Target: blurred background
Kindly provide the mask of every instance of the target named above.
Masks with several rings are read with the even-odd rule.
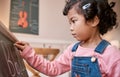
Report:
[[[64,16],[63,16],[62,12],[65,4],[65,0],[39,0],[39,31],[39,35],[35,35],[22,33],[13,33],[17,38],[18,39],[20,40],[29,42],[31,45],[31,46],[39,48],[56,48],[60,50],[60,53],[58,54],[59,56],[70,43],[76,42],[76,41],[72,36],[69,29],[69,24],[67,18]],[[9,30],[10,13],[10,4],[11,0],[0,0],[0,21],[2,21],[6,26]],[[105,35],[103,37],[119,48],[120,48],[120,27],[118,27],[119,28],[113,30],[109,32]],[[119,10],[120,4],[120,0],[109,0],[109,2],[113,1],[116,2],[116,7],[115,5],[114,9],[117,13],[118,20],[117,21],[119,24],[120,20],[120,8]],[[69,77],[69,72],[59,76],[60,77]],[[29,76],[31,77],[31,71],[30,73],[28,69]],[[44,77],[45,77],[45,75],[41,76]],[[120,24],[118,25],[120,26]]]

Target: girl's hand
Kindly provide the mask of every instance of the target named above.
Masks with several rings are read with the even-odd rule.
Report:
[[[21,41],[19,41],[14,44],[18,49],[20,49],[22,52],[28,45],[29,47],[29,43]]]

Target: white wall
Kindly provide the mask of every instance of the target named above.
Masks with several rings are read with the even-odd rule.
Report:
[[[69,29],[69,26],[66,18],[65,15],[64,17],[62,13],[65,1],[63,0],[40,0],[40,37],[53,39],[64,40],[72,40]]]
[[[9,23],[9,14],[10,6],[9,8],[10,4],[10,0],[0,0],[0,21],[2,21],[7,27],[8,29]]]

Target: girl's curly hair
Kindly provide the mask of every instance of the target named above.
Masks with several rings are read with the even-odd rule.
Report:
[[[86,20],[92,20],[95,16],[99,16],[98,17],[100,21],[98,25],[98,27],[100,34],[104,35],[104,34],[108,32],[108,31],[113,29],[113,27],[117,27],[119,25],[116,25],[116,19],[117,21],[116,17],[117,17],[116,13],[112,8],[114,7],[115,3],[116,2],[111,2],[109,5],[108,0],[67,0],[66,3],[65,7],[63,11],[63,15],[64,15],[66,16],[71,8],[74,7],[75,7],[75,8],[78,13],[79,14],[83,14]]]

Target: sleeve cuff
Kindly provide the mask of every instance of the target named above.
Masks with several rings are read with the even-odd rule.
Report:
[[[27,46],[21,53],[21,56],[24,57],[27,55],[30,55],[28,54],[32,53],[32,47],[31,46]]]

